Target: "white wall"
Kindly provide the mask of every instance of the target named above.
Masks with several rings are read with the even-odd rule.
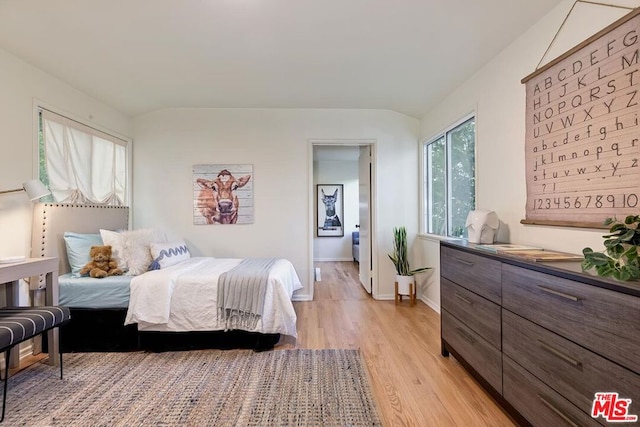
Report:
[[[586,246],[601,247],[603,230],[527,225],[519,224],[525,216],[526,190],[524,163],[525,119],[525,89],[520,80],[534,71],[574,1],[566,0],[543,18],[425,116],[421,122],[421,141],[426,140],[470,112],[476,111],[477,171],[477,207],[495,210],[502,222],[497,238],[501,241],[535,245],[550,249],[578,253]],[[578,41],[584,40],[622,15],[627,11],[600,6],[588,5],[572,13],[551,50],[554,54],[545,58],[545,63],[572,47],[576,42],[575,32],[579,32]],[[433,239],[422,239],[420,254],[433,265],[439,262],[438,241]],[[439,286],[428,286],[421,297],[433,306],[439,306]]]
[[[131,119],[97,100],[90,97],[5,51],[0,48],[0,131],[0,190],[21,188],[22,183],[37,176],[36,126],[34,112],[35,99],[60,112],[69,114],[125,136],[132,135],[132,123]],[[30,255],[32,207],[24,192],[0,195],[0,234],[2,241],[0,248],[0,257]],[[22,286],[20,300],[27,301],[26,286]]]
[[[344,237],[317,237],[315,232],[313,245],[315,261],[347,261],[352,260],[352,244],[351,233],[356,230],[355,225],[359,223],[359,199],[358,188],[359,180],[358,169],[359,165],[357,161],[314,161],[313,169],[314,175],[314,189],[317,184],[342,184],[344,197],[344,215],[340,218],[343,224],[344,232]],[[314,203],[314,213],[316,208]]]
[[[283,256],[292,261],[305,287],[297,293],[296,299],[310,299],[314,227],[312,159],[310,140],[369,139],[376,141],[378,198],[376,219],[378,276],[374,280],[374,294],[376,298],[393,298],[394,269],[385,256],[391,248],[393,226],[405,224],[414,236],[418,229],[418,163],[416,148],[420,121],[391,111],[371,110],[258,109],[171,109],[148,114],[135,118],[134,171],[134,209],[133,222],[135,227],[155,226],[165,228],[183,236],[195,254],[213,256]],[[191,189],[192,165],[205,163],[252,163],[254,170],[254,191],[255,223],[250,225],[216,226],[194,226],[192,217],[193,195]],[[396,191],[401,184],[403,191]]]

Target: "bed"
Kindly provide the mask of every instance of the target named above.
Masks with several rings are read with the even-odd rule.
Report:
[[[83,254],[82,246],[70,245],[69,238],[85,239],[88,246],[102,231],[105,244],[110,243],[107,239],[119,230],[128,230],[129,209],[124,207],[39,203],[34,206],[32,257],[55,256],[59,258],[59,304],[71,308],[71,321],[61,331],[61,347],[63,351],[124,351],[145,350],[156,351],[204,348],[252,348],[256,350],[270,349],[279,342],[296,338],[296,316],[291,300],[294,291],[302,287],[294,268],[288,260],[271,258],[251,259],[191,257],[188,251],[174,251],[173,243],[167,239],[156,244],[145,242],[155,251],[154,270],[142,272],[132,264],[127,267],[136,275],[112,276],[100,279],[77,276],[78,253]],[[261,291],[256,295],[246,283],[257,279],[246,275],[250,268],[261,272]],[[250,310],[241,304],[249,304]]]

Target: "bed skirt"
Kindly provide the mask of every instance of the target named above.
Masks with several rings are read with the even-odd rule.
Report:
[[[276,345],[280,338],[280,334],[264,334],[239,330],[231,331],[191,332],[139,332],[139,338],[140,346],[142,350],[154,352],[191,350],[202,349],[252,349],[255,351],[262,351],[271,350]]]
[[[60,329],[60,342],[61,350],[66,353],[75,352],[108,352],[149,351],[153,352],[204,349],[252,349],[256,351],[272,350],[280,338],[280,334],[265,334],[235,330],[231,331],[193,332],[139,332],[136,325],[124,325],[127,309],[104,309],[70,308],[71,314],[71,320]],[[43,339],[43,347],[46,352],[46,339]]]
[[[64,353],[77,352],[111,352],[134,351],[139,350],[139,339],[136,325],[123,325],[127,310],[122,308],[103,309],[77,308],[70,308],[71,314],[71,320],[60,329],[60,348]]]

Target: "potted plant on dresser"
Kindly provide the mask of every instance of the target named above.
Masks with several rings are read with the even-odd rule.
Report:
[[[431,269],[431,267],[424,267],[413,269],[410,268],[408,257],[408,248],[406,230],[404,226],[393,228],[394,237],[393,246],[393,253],[389,254],[388,255],[395,267],[396,272],[397,290],[397,294],[404,295],[411,295],[411,286],[414,282],[414,274],[422,272]]]

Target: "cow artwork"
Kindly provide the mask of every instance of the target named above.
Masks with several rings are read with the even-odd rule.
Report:
[[[318,237],[326,237],[333,236],[338,237],[344,235],[343,226],[341,221],[342,211],[342,185],[318,185]]]
[[[195,214],[203,217],[207,224],[237,224],[239,213],[241,206],[241,202],[238,196],[238,190],[246,186],[249,182],[251,178],[251,174],[243,175],[237,179],[226,167],[218,172],[214,179],[209,179],[210,173],[199,173],[200,177],[196,177],[195,182],[199,188],[199,191],[194,206],[196,210]],[[194,172],[200,171],[204,168],[210,170],[214,168],[205,164],[198,167],[194,167]],[[194,222],[198,223],[197,219],[194,218]]]

